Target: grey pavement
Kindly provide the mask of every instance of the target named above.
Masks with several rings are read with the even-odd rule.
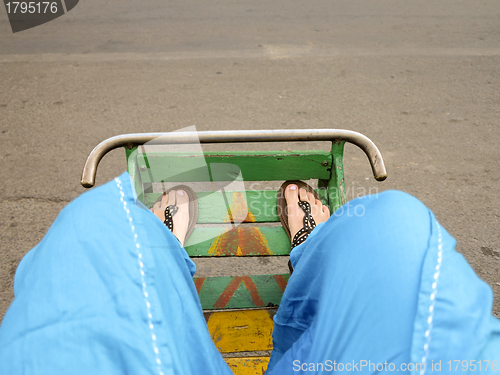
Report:
[[[400,189],[416,196],[432,209],[443,226],[458,240],[457,249],[495,292],[494,314],[500,316],[500,175],[499,167],[500,115],[500,3],[496,1],[363,1],[359,0],[275,1],[185,1],[177,3],[153,0],[149,2],[85,0],[67,14],[47,24],[15,34],[11,32],[4,9],[0,9],[0,141],[3,179],[0,200],[0,318],[12,300],[14,272],[22,256],[38,243],[59,212],[70,201],[85,191],[79,184],[82,166],[91,148],[108,137],[125,133],[170,131],[196,124],[198,130],[323,128],[351,129],[367,135],[378,145],[386,161],[389,178],[381,183],[374,181],[365,155],[354,147],[346,147],[346,181],[350,198],[370,189]],[[98,184],[105,183],[125,170],[124,151],[116,150],[103,159],[97,175]],[[221,265],[204,265],[206,273],[228,273],[237,267],[231,259]],[[258,271],[280,269],[284,266],[259,259],[249,266]],[[312,148],[326,145],[265,145],[255,149]]]

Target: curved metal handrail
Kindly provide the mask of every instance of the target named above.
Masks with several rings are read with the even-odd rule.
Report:
[[[110,151],[119,147],[127,146],[131,147],[145,144],[161,136],[161,144],[183,144],[204,143],[230,143],[253,142],[285,142],[308,141],[335,141],[342,140],[356,145],[364,151],[370,162],[375,179],[379,181],[385,180],[387,176],[385,165],[381,154],[375,144],[367,137],[358,132],[335,129],[318,129],[310,130],[297,129],[293,130],[259,130],[225,131],[180,132],[158,133],[145,133],[121,135],[109,138],[96,146],[89,155],[84,166],[81,179],[81,185],[87,188],[93,188],[98,165],[103,156]]]

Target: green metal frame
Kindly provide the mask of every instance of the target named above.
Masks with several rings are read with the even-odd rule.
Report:
[[[213,163],[233,163],[245,170],[244,177],[245,181],[255,181],[309,179],[313,178],[318,179],[318,193],[324,203],[328,204],[332,213],[346,202],[343,165],[343,153],[345,141],[334,142],[330,153],[315,151],[269,152],[208,152],[197,157],[203,157],[210,161],[209,165]],[[182,166],[173,171],[167,163],[166,154],[162,153],[149,153],[145,156],[139,152],[139,146],[130,148],[125,146],[128,171],[132,178],[139,198],[146,206],[151,207],[161,194],[152,192],[150,184],[154,182],[169,182],[224,181],[222,177],[211,175],[209,169],[207,174],[202,174],[190,165],[197,165],[188,155],[180,154],[170,155],[176,158],[184,158]],[[150,172],[154,168],[155,174],[173,176],[171,178],[154,180]],[[252,164],[253,157],[259,162],[260,168]],[[249,201],[249,207],[251,204],[252,196],[251,192],[247,192]],[[269,217],[256,221],[277,221]],[[271,196],[269,200],[275,205],[276,199]],[[211,222],[202,217],[198,222]],[[271,195],[267,191],[266,198]]]
[[[89,156],[83,170],[81,184],[86,187],[93,187],[98,163],[107,152],[121,146],[125,147],[128,170],[139,198],[146,206],[151,207],[161,193],[153,191],[153,183],[177,182],[181,183],[231,181],[240,171],[245,181],[269,181],[318,179],[318,193],[324,204],[328,205],[332,213],[346,202],[343,159],[345,141],[353,143],[362,148],[370,161],[375,178],[380,181],[386,178],[385,166],[377,148],[367,137],[355,132],[331,129],[313,130],[296,130],[176,133],[131,134],[111,138],[98,145]],[[261,224],[279,221],[276,209],[253,211],[253,207],[276,207],[277,192],[263,191],[245,191],[248,214],[242,220],[253,225],[239,225],[229,229],[225,226],[196,228],[184,247],[190,257],[253,256],[288,255],[290,251],[290,242],[283,228]],[[279,304],[288,279],[288,275],[256,275],[246,276],[193,278],[204,310],[274,307]],[[202,154],[191,154],[160,152],[145,152],[141,145],[161,137],[162,144],[191,144],[196,140],[202,143],[300,141],[332,141],[331,152],[315,151],[273,152],[213,152]],[[240,192],[218,192],[209,191],[196,193],[205,206],[199,209],[198,224],[227,223],[228,203],[238,201]],[[239,168],[228,168],[218,172],[214,164],[237,165]],[[198,168],[203,157],[205,169]]]
[[[345,142],[332,142],[332,148],[330,153],[314,151],[280,152],[263,152],[207,153],[197,157],[204,157],[208,165],[215,163],[233,163],[240,167],[245,180],[274,180],[318,178],[318,192],[323,202],[327,204],[333,212],[345,202],[344,174],[343,169],[343,150]],[[186,244],[185,248],[190,257],[223,256],[237,256],[288,255],[290,251],[290,241],[282,227],[257,227],[237,227],[225,233],[222,228],[197,228]],[[222,277],[194,278],[204,310],[234,308],[253,308],[279,305],[284,288],[288,279],[288,275],[259,275],[243,277]],[[194,168],[200,163],[194,159],[193,155],[156,153],[143,154],[139,147],[125,148],[128,170],[133,180],[139,199],[150,208],[162,193],[154,193],[151,187],[151,182],[183,182],[224,180],[228,176],[214,176],[210,171],[202,173]],[[210,196],[214,201],[212,209],[200,210],[198,223],[207,223],[222,222],[222,217],[227,211],[225,205],[216,203],[224,202],[214,193],[210,192]],[[276,206],[277,193],[248,191],[246,195],[248,207],[252,207],[254,203],[266,204]],[[275,210],[263,215],[252,215],[252,222],[273,222],[280,221]],[[156,176],[172,176],[156,181],[150,170],[154,170]],[[232,193],[227,193],[226,202],[231,201]],[[216,247],[223,250],[215,253],[210,251]],[[197,237],[212,239],[200,242]],[[192,166],[196,172],[190,174]],[[201,196],[208,193],[197,193]]]

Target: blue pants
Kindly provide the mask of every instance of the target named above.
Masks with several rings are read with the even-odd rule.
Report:
[[[273,338],[274,349],[267,373],[282,375],[314,371],[321,373],[357,371],[361,373],[391,372],[392,368],[409,373],[448,373],[449,361],[482,361],[482,374],[486,361],[500,360],[500,322],[491,315],[492,293],[454,249],[455,242],[438,223],[431,212],[415,198],[400,192],[386,192],[379,195],[356,199],[337,211],[327,222],[318,226],[304,243],[291,252],[294,269],[276,317]],[[62,211],[42,241],[24,257],[17,270],[14,285],[15,298],[0,327],[0,374],[232,374],[210,339],[192,277],[196,268],[171,232],[149,211],[137,205],[128,173],[79,197]]]

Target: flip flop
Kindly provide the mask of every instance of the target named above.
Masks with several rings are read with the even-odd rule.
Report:
[[[186,185],[178,185],[169,189],[162,194],[157,200],[155,204],[162,200],[164,196],[168,194],[171,190],[182,190],[186,192],[189,198],[189,220],[188,227],[184,242],[186,242],[188,238],[193,231],[197,221],[198,215],[198,206],[197,197],[193,189]],[[169,230],[173,232],[173,216],[177,213],[178,209],[178,205],[168,205],[165,209],[165,218],[164,223]]]
[[[288,180],[283,183],[278,191],[277,206],[279,219],[289,238],[291,243],[291,249],[301,244],[305,241],[316,225],[311,213],[311,208],[310,203],[299,200],[298,205],[304,211],[303,226],[295,235],[293,239],[291,237],[290,228],[288,222],[287,203],[285,197],[285,190],[290,184],[294,184],[298,186],[298,189],[303,188],[308,192],[313,193],[315,199],[321,200],[319,196],[311,186],[299,180]],[[290,275],[294,271],[290,261],[288,264],[290,271]]]

